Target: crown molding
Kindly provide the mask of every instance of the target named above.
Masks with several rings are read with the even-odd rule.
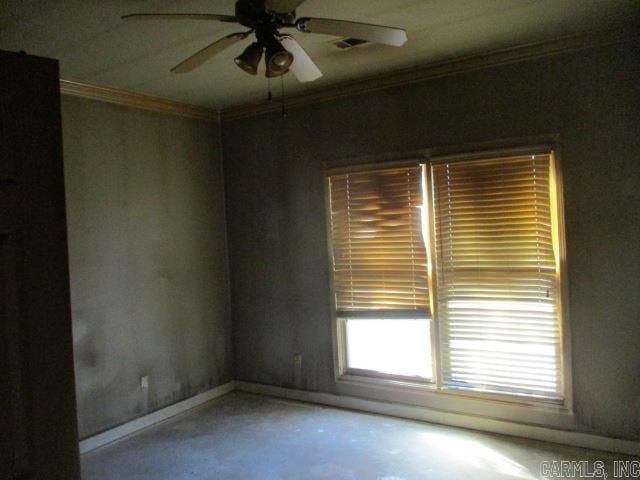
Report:
[[[330,101],[338,98],[358,95],[446,76],[565,53],[592,47],[617,43],[639,37],[638,30],[628,29],[590,32],[586,34],[568,36],[548,41],[539,42],[493,51],[485,54],[470,56],[417,66],[371,77],[321,88],[288,97],[276,102],[261,102],[222,109],[220,113],[222,122],[260,115],[281,110],[283,105],[287,108],[301,107],[317,103]]]
[[[228,121],[265,114],[281,110],[283,105],[287,108],[296,108],[350,96],[354,96],[442,77],[539,58],[561,54],[592,47],[607,45],[640,38],[638,29],[621,29],[592,32],[498,50],[479,55],[474,55],[416,66],[370,77],[315,89],[307,92],[290,96],[276,102],[264,101],[217,110],[176,101],[161,97],[116,88],[60,79],[60,90],[62,94],[111,103],[140,109],[198,119],[213,122]]]
[[[213,122],[219,122],[219,111],[203,107],[180,102],[160,97],[115,88],[95,85],[61,79],[60,84],[61,94],[116,104],[140,109],[198,119]]]

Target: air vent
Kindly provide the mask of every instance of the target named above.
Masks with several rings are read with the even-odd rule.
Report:
[[[347,50],[357,46],[361,46],[369,43],[368,41],[354,38],[345,38],[332,42],[334,46],[342,50]]]

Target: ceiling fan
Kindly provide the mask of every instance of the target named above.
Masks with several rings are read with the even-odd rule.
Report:
[[[217,54],[254,33],[256,41],[249,45],[235,60],[236,64],[249,74],[256,75],[263,53],[265,53],[266,77],[277,77],[291,71],[300,82],[311,82],[322,76],[321,72],[299,43],[290,34],[280,34],[279,29],[294,28],[303,33],[315,33],[354,38],[360,40],[394,46],[401,46],[408,40],[405,30],[398,28],[332,19],[302,17],[296,19],[295,9],[305,0],[237,0],[235,7],[235,16],[211,14],[157,13],[142,13],[126,15],[121,18],[126,21],[167,19],[202,20],[238,23],[248,28],[248,31],[233,33],[210,44],[171,69],[175,73],[184,73],[192,71]]]

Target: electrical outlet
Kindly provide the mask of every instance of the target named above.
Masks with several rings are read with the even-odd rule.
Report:
[[[148,389],[149,387],[149,378],[146,374],[145,376],[140,377],[140,387],[143,389]]]
[[[293,356],[293,383],[296,388],[301,388],[302,378],[302,354],[296,352]]]
[[[295,370],[299,372],[301,370],[302,364],[302,356],[300,353],[296,353],[293,357],[294,367]]]

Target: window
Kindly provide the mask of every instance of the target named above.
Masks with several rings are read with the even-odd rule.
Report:
[[[493,159],[439,163],[433,166],[433,185],[438,303],[443,385],[449,388],[528,395],[533,397],[558,398],[561,394],[561,334],[559,321],[558,276],[552,220],[551,175],[551,154],[540,154]]]
[[[436,158],[427,164],[343,173],[329,173],[330,222],[340,373],[362,377],[420,382],[439,390],[513,396],[559,402],[564,398],[560,266],[560,242],[554,156],[550,150],[531,149],[521,154]]]
[[[431,342],[431,328],[428,314],[429,298],[426,253],[422,229],[423,185],[423,167],[417,165],[409,168],[396,168],[332,175],[329,178],[331,212],[330,217],[333,258],[333,284],[340,337],[345,341],[345,365],[347,370],[367,375],[376,374],[428,380],[432,377],[430,346]]]

